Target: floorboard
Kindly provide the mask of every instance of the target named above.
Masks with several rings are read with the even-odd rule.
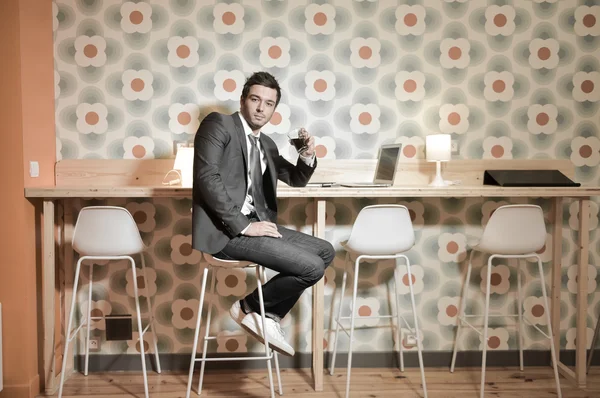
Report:
[[[522,372],[513,368],[488,368],[486,374],[486,397],[509,398],[521,397],[526,398],[556,397],[552,368],[532,367]],[[352,373],[351,396],[358,398],[422,397],[419,370],[412,369],[401,372],[397,369],[375,369],[355,368]],[[143,397],[142,375],[137,372],[93,373],[86,377],[81,374],[74,374],[65,384],[63,397],[82,398]],[[237,398],[265,397],[269,396],[267,375],[264,370],[249,370],[242,373],[215,371],[206,371],[202,397]],[[445,368],[426,368],[426,374],[429,397],[450,398],[463,398],[478,397],[480,374],[480,369],[457,369],[453,375]],[[339,368],[333,376],[324,375],[324,392],[315,392],[311,386],[310,369],[286,369],[281,372],[285,397],[338,398],[343,398],[346,384],[345,369]],[[187,375],[171,373],[157,374],[149,371],[150,396],[156,398],[174,398],[185,397]],[[600,369],[592,368],[588,378],[587,389],[577,389],[561,377],[563,398],[600,397]],[[195,388],[198,381],[198,371],[194,375],[194,386],[192,397],[196,397]]]

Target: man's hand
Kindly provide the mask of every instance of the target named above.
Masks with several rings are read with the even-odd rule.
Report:
[[[263,236],[268,236],[276,238],[281,238],[282,236],[278,231],[276,224],[271,222],[263,221],[258,222],[251,222],[248,228],[243,235],[248,236],[256,236],[254,237]]]
[[[299,134],[305,141],[307,149],[301,153],[302,156],[309,157],[309,158],[314,156],[315,152],[315,141],[314,137],[310,135],[310,133],[303,128],[302,128]]]

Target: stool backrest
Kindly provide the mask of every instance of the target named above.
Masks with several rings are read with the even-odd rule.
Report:
[[[93,256],[117,256],[141,253],[145,248],[136,223],[129,211],[122,207],[104,206],[92,206],[84,208],[80,211],[74,231],[72,245],[74,250],[82,255]]]
[[[543,212],[539,206],[535,205],[505,205],[496,209],[493,213],[484,229],[478,248],[484,251],[491,253],[512,255],[513,254],[526,254],[536,252],[540,250],[544,247],[546,239],[546,230]]]
[[[401,205],[372,205],[364,208],[360,211],[353,225],[350,236],[345,246],[352,251],[359,253],[373,255],[391,255],[404,252],[410,249],[414,245],[415,239],[410,213],[406,207]]]

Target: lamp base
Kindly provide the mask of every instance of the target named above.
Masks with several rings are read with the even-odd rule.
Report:
[[[438,180],[436,177],[429,185],[429,186],[436,187],[445,187],[451,185],[448,183],[449,182],[442,179]]]
[[[442,187],[449,186],[448,182],[443,179],[441,175],[441,161],[436,161],[436,174],[433,180],[429,185],[429,186],[438,187]]]

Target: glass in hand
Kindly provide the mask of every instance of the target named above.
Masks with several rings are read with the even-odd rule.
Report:
[[[302,153],[308,149],[307,143],[308,134],[304,128],[300,127],[293,130],[288,133],[288,138],[291,145],[293,145],[299,154]]]

